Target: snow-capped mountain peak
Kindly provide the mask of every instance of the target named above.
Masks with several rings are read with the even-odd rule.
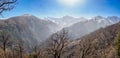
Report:
[[[32,16],[34,15],[28,14],[24,14],[21,16]]]
[[[66,27],[71,26],[71,25],[81,21],[88,20],[82,17],[78,18],[77,18],[70,16],[67,15],[59,18],[49,17],[44,19],[47,20],[51,20],[52,22],[56,22],[55,23],[60,25],[61,27],[62,28]]]

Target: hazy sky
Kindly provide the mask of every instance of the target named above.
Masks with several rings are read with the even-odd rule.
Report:
[[[88,17],[100,15],[103,16],[120,16],[120,0],[18,0],[18,1],[15,8],[13,10],[5,12],[3,14],[5,18],[9,17],[22,15],[25,14],[31,14],[36,16],[39,17],[43,18],[44,17],[59,17],[67,15],[81,17],[81,16]]]

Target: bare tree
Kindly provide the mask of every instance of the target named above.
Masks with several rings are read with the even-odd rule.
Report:
[[[11,37],[8,31],[6,30],[0,30],[0,46],[3,50],[4,52],[4,58],[6,58],[6,49],[9,45],[10,46],[11,41],[10,43],[10,37]]]
[[[16,49],[18,52],[19,58],[23,58],[24,46],[24,41],[22,39],[18,39],[17,46],[16,44]]]
[[[15,58],[15,45],[12,45],[11,48],[12,54],[12,58]]]
[[[43,57],[42,53],[43,55],[42,50],[43,49],[41,49],[39,44],[36,44],[32,46],[32,51],[34,55],[32,56],[35,58],[43,58],[42,55]]]
[[[11,54],[11,58],[17,58],[18,56],[17,57],[18,51],[18,41],[14,40],[10,41],[12,42],[9,48],[10,48],[11,52],[10,56]],[[13,40],[13,37],[12,38]]]
[[[90,51],[92,46],[91,41],[91,39],[81,39],[79,43],[79,55],[80,53],[79,58],[86,58],[86,55],[88,55],[92,52]]]
[[[0,0],[0,15],[5,11],[10,10],[14,8],[14,5],[17,0]]]
[[[51,39],[50,48],[48,52],[53,55],[54,58],[61,58],[63,50],[64,49],[68,39],[68,31],[67,33],[64,29],[62,32],[55,33],[55,34],[51,36]]]

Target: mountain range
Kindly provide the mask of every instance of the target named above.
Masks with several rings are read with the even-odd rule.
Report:
[[[0,31],[1,29],[5,29],[9,31],[10,31],[10,32],[15,39],[17,39],[21,38],[25,41],[27,41],[27,43],[32,44],[36,42],[42,42],[48,38],[54,33],[59,32],[57,31],[61,31],[61,29],[65,29],[68,30],[69,35],[71,39],[76,39],[86,35],[92,32],[101,28],[105,28],[105,27],[116,23],[120,21],[120,18],[116,16],[107,17],[107,18],[101,16],[97,16],[90,19],[82,18],[84,17],[80,18],[75,18],[70,16],[66,16],[59,18],[49,18],[51,17],[42,19],[36,17],[32,15],[21,15],[23,16],[19,16],[8,18],[9,19],[0,20]]]
[[[88,20],[86,18],[82,17],[77,18],[70,16],[67,15],[59,18],[49,17],[43,19],[45,20],[49,20],[55,23],[60,25],[62,27],[60,28],[68,27],[78,22]]]
[[[90,19],[83,21],[78,22],[70,26],[65,28],[67,31],[68,29],[69,34],[73,40],[74,39],[81,37],[94,31],[98,29],[107,27],[108,26],[116,23],[120,21],[120,18],[115,16],[104,18],[106,17],[99,16],[95,16],[97,17],[94,17]]]

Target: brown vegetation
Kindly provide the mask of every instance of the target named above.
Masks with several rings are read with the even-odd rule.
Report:
[[[30,47],[32,49],[27,49],[27,45],[25,43],[26,41],[19,39],[18,38],[16,42],[14,42],[11,38],[12,36],[10,35],[9,37],[9,32],[5,32],[8,30],[2,30],[1,36],[0,40],[1,45],[0,46],[1,46],[0,51],[0,57],[3,58],[114,58],[115,56],[114,49],[113,45],[114,47],[114,39],[116,36],[116,35],[120,30],[120,23],[116,23],[118,24],[115,24],[111,26],[105,27],[107,28],[102,28],[90,34],[76,40],[70,40],[68,36],[68,32],[64,30],[62,32],[58,32],[54,34],[45,42],[49,43],[44,47],[43,47],[38,43],[35,44]],[[10,42],[11,42],[12,41],[11,45],[6,44]]]

